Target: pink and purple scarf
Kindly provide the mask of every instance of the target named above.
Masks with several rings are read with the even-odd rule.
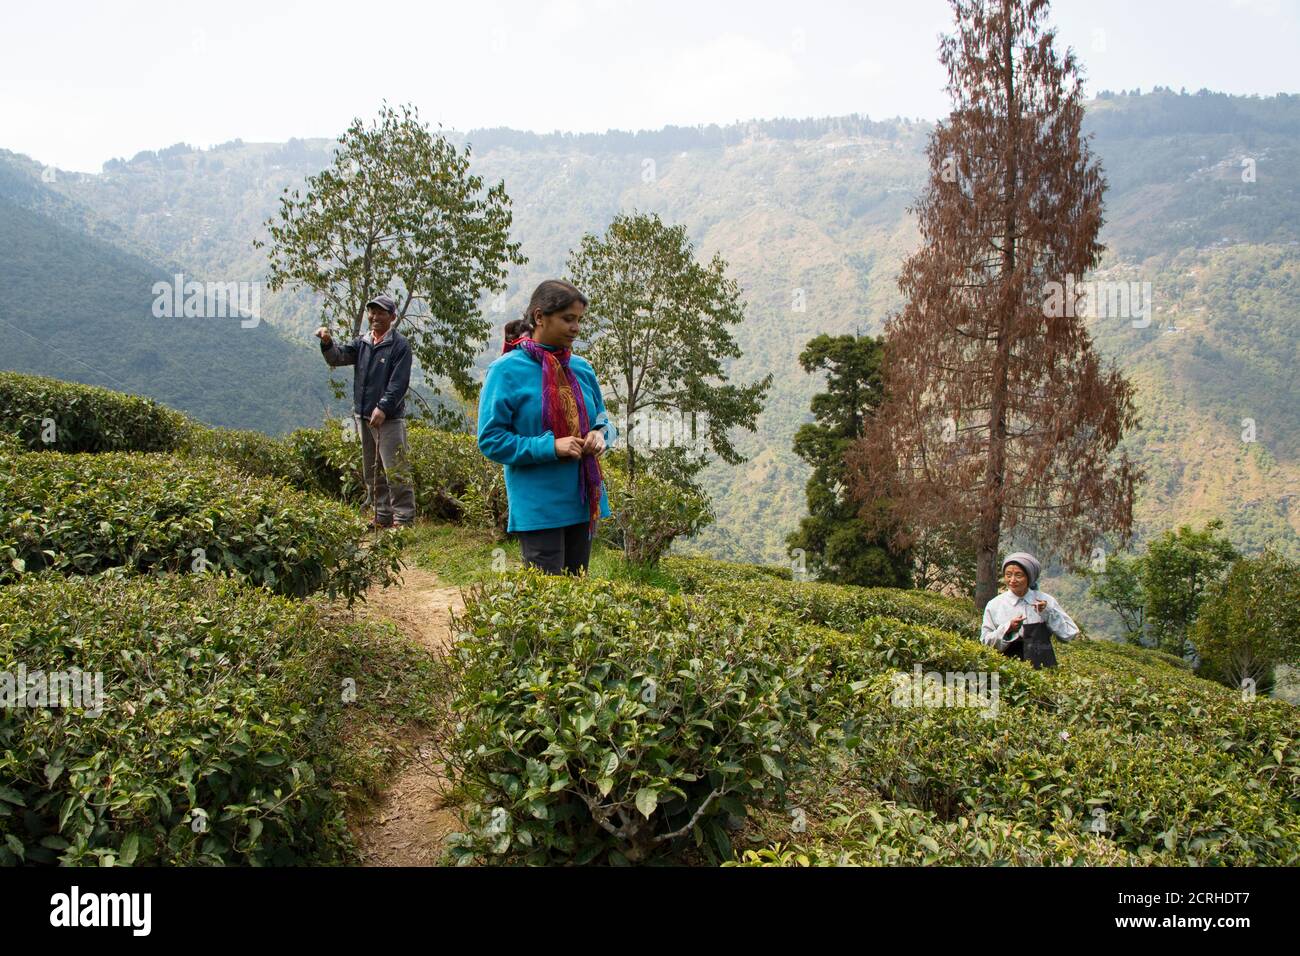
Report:
[[[572,436],[584,439],[590,429],[586,404],[579,384],[570,366],[571,350],[566,348],[550,351],[529,338],[522,338],[510,344],[525,351],[542,367],[542,413],[543,427],[551,431],[556,438]],[[594,455],[583,454],[578,473],[580,494],[589,511],[589,537],[594,537],[600,514],[601,492],[603,477],[599,463]]]

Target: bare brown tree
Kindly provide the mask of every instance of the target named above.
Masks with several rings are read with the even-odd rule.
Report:
[[[1099,261],[1104,177],[1082,134],[1082,77],[1072,52],[1057,57],[1053,31],[1045,26],[1048,0],[951,0],[959,30],[940,45],[954,107],[947,121],[938,124],[929,144],[930,179],[915,208],[924,243],[905,264],[899,282],[907,304],[886,326],[886,401],[847,459],[854,493],[865,503],[887,498],[899,545],[938,529],[963,529],[976,555],[975,601],[980,609],[996,593],[998,551],[1003,535],[1023,524],[1053,557],[1083,558],[1107,531],[1130,537],[1134,485],[1142,477],[1123,454],[1111,460],[1122,434],[1137,423],[1130,385],[1113,366],[1103,369],[1077,308],[1050,309],[1052,282],[1067,290]]]

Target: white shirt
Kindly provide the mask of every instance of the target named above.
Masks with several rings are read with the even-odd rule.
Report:
[[[988,602],[984,612],[980,638],[984,644],[999,650],[1003,649],[1009,642],[1005,640],[1009,623],[1015,617],[1023,614],[1025,618],[1023,624],[1045,621],[1053,633],[1063,640],[1068,641],[1079,633],[1079,628],[1051,595],[1034,589],[1028,589],[1023,597],[1018,597],[1010,590],[1004,591]],[[1043,600],[1047,602],[1046,611],[1041,615],[1033,608],[1033,602]]]

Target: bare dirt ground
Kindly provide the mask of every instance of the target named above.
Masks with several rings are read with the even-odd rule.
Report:
[[[448,786],[431,752],[428,735],[414,736],[400,743],[406,760],[385,792],[368,812],[353,822],[353,830],[364,866],[429,866],[438,864],[446,836],[462,827],[453,810],[443,805],[441,794]],[[373,588],[367,597],[366,613],[392,622],[411,640],[438,654],[451,645],[451,614],[464,606],[459,588],[444,586],[434,573],[408,565],[399,585],[384,589]]]

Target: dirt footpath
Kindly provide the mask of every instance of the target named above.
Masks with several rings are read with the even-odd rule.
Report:
[[[400,743],[405,755],[404,764],[372,810],[354,822],[353,830],[364,866],[428,866],[438,864],[446,835],[461,828],[461,823],[452,810],[444,807],[441,795],[448,785],[432,755],[428,736],[413,737]],[[407,638],[437,653],[445,652],[451,645],[451,614],[464,608],[460,588],[443,586],[434,573],[409,565],[403,572],[401,584],[385,589],[373,588],[368,595],[365,613],[393,622]]]

